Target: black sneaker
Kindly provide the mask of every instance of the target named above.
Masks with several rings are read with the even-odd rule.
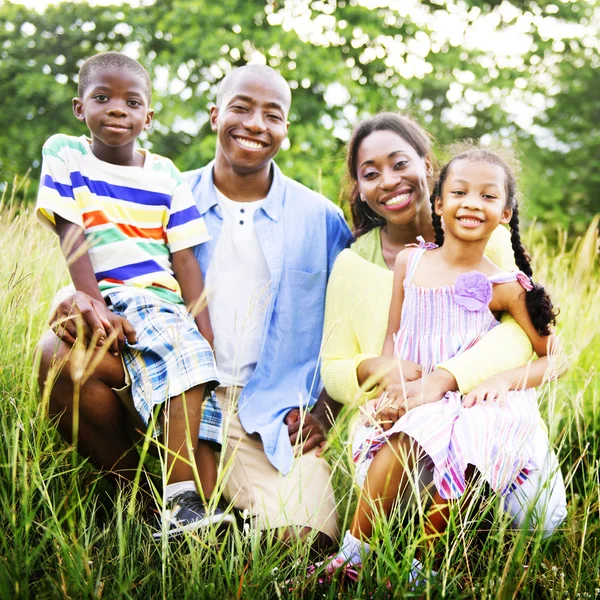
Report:
[[[233,515],[227,513],[217,506],[209,512],[198,493],[194,491],[185,491],[173,497],[169,502],[163,514],[163,522],[167,528],[167,537],[171,537],[176,536],[184,532],[190,532],[205,527],[213,525],[229,525],[235,522]],[[162,531],[153,534],[154,539],[162,538]]]

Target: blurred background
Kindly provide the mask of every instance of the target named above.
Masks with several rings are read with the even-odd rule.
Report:
[[[71,99],[76,95],[77,71],[84,59],[103,50],[120,50],[139,60],[154,76],[154,129],[141,140],[142,145],[171,158],[181,170],[202,166],[213,157],[215,140],[208,125],[208,111],[220,80],[233,68],[252,62],[272,65],[288,80],[294,92],[289,140],[276,160],[284,172],[346,207],[343,189],[345,144],[356,121],[383,109],[400,111],[417,119],[435,138],[438,155],[443,156],[444,145],[466,138],[514,146],[522,160],[521,191],[526,219],[551,239],[558,229],[577,235],[586,230],[600,206],[600,0],[509,1],[449,0],[163,0],[126,3],[25,1],[0,3],[0,186],[19,190],[11,194],[17,203],[34,203],[43,142],[54,133],[86,134],[86,129],[72,116]]]

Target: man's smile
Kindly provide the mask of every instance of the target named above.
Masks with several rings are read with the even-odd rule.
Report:
[[[265,149],[268,145],[264,141],[256,140],[245,137],[234,135],[232,135],[233,139],[246,149],[255,150]]]

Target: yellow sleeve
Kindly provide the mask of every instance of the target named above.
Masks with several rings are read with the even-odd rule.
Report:
[[[335,400],[344,404],[351,404],[364,401],[376,395],[377,389],[369,390],[366,394],[360,387],[357,377],[357,366],[365,359],[378,356],[379,344],[373,342],[372,347],[363,348],[357,334],[366,316],[365,307],[370,302],[361,296],[360,287],[355,283],[362,278],[356,271],[357,264],[365,262],[349,250],[344,250],[337,258],[329,279],[326,300],[321,361],[321,376],[328,394]],[[373,336],[378,340],[379,336]]]
[[[461,393],[466,394],[486,379],[498,373],[525,365],[532,358],[533,348],[527,335],[510,315],[506,313],[501,320],[501,324],[488,333],[472,348],[437,366],[450,372],[456,380]],[[485,254],[500,268],[509,272],[515,269],[514,256],[508,230],[503,227],[498,227],[494,232],[488,243]]]
[[[346,273],[347,254],[350,250],[344,250],[338,257],[333,267],[329,280],[327,289],[324,322],[321,367],[321,374],[324,385],[329,395],[335,400],[341,403],[347,403],[359,393],[359,387],[357,379],[355,358],[360,352],[358,340],[350,321],[352,320],[351,304],[357,292],[349,290],[349,279]]]

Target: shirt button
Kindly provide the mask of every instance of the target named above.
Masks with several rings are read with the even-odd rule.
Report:
[[[241,208],[240,211],[241,213],[245,213],[245,209],[243,208]]]
[[[239,222],[240,225],[243,225],[244,223],[243,219],[242,221],[241,219]]]

